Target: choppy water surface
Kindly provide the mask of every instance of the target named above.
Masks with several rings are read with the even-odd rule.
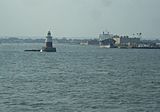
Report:
[[[160,112],[160,50],[146,50],[124,49],[102,49],[97,46],[62,45],[57,45],[57,53],[23,52],[24,49],[40,48],[43,44],[1,44],[0,47],[0,112]]]

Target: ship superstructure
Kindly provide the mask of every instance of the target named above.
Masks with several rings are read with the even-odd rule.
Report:
[[[99,37],[99,43],[100,47],[107,48],[112,48],[116,47],[114,46],[115,42],[115,40],[113,40],[113,35],[111,34],[108,33],[110,32],[106,33],[103,32],[103,34],[100,34]]]

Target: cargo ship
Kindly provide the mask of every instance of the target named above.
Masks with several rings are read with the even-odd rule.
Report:
[[[111,34],[108,33],[110,32],[106,33],[103,32],[103,33],[99,35],[99,44],[101,48],[115,48],[115,40],[113,39],[113,35]]]

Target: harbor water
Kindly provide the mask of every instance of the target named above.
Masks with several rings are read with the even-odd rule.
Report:
[[[56,53],[41,52],[24,52],[25,49],[39,49],[44,44],[1,44],[0,47],[0,112],[160,112],[160,50],[148,49],[104,49],[97,46],[86,46],[62,44],[56,45],[57,51]]]

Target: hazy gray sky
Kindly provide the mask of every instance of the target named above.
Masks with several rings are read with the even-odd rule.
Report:
[[[59,37],[67,36],[72,37],[97,37],[100,32],[104,31],[108,31],[114,34],[125,35],[131,35],[137,32],[143,32],[143,37],[148,38],[160,38],[160,0],[0,0],[0,36],[41,36],[45,35],[48,30],[51,30],[54,34],[54,36]]]

